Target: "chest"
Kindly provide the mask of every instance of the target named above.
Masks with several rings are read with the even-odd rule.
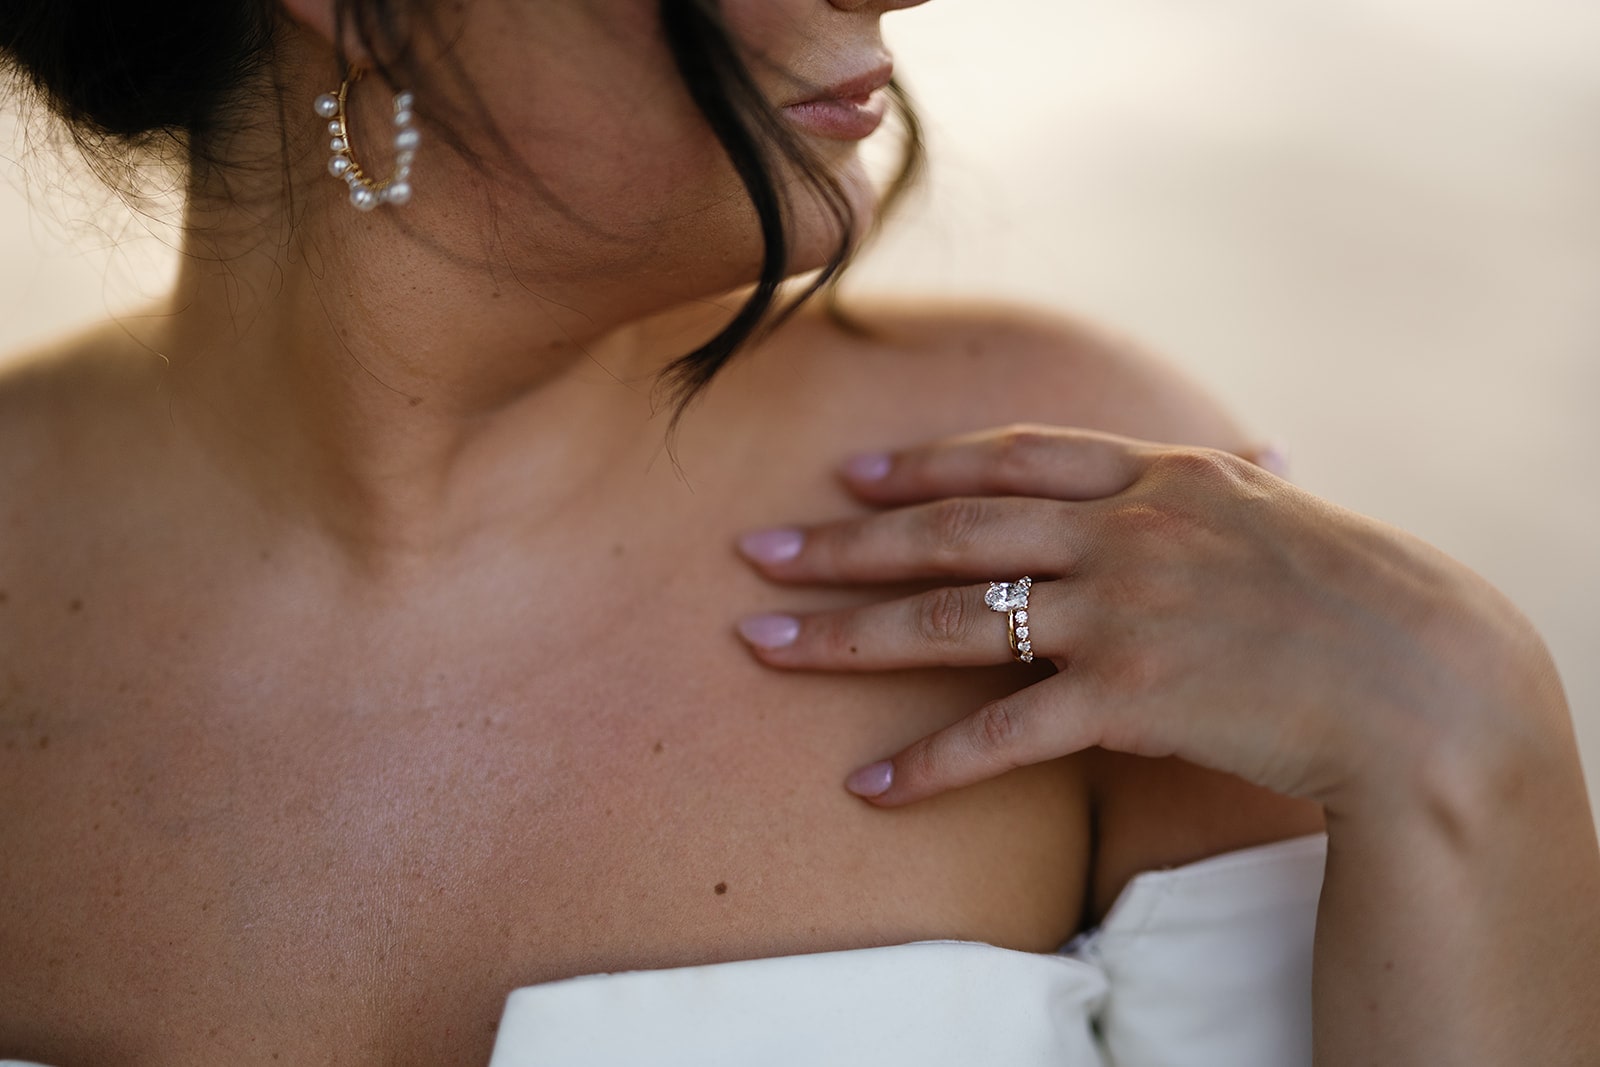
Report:
[[[4,715],[0,961],[30,961],[4,981],[0,1034],[60,1017],[58,1033],[101,1033],[108,1046],[175,1061],[269,1048],[313,1060],[334,1041],[359,1039],[375,1061],[482,1062],[504,993],[521,985],[577,974],[953,936],[1046,951],[1070,936],[1081,903],[1087,839],[1081,784],[1071,761],[1060,761],[898,812],[877,811],[842,790],[848,771],[964,714],[1014,680],[1005,672],[910,672],[876,677],[778,674],[751,661],[732,636],[728,584],[693,585],[693,566],[631,585],[632,599],[577,594],[595,581],[478,601],[475,611],[419,609],[402,617],[351,606],[287,614],[262,607],[154,635],[113,628],[81,636],[99,655],[12,665]],[[151,1014],[186,1022],[153,1033]],[[214,1035],[203,1019],[233,1020]]]

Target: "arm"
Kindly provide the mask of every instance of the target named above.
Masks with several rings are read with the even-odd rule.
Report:
[[[1331,856],[1317,933],[1315,1041],[1324,1064],[1429,1064],[1578,1063],[1600,1044],[1600,862],[1565,703],[1545,649],[1522,615],[1469,569],[1403,532],[1336,507],[1221,452],[1035,424],[963,435],[900,450],[847,479],[853,492],[881,510],[868,517],[807,527],[800,556],[761,567],[775,581],[842,583],[942,579],[947,588],[901,600],[803,616],[795,642],[757,654],[774,668],[867,670],[1004,663],[982,595],[995,575],[1037,575],[1030,611],[1036,655],[1057,670],[850,778],[873,805],[897,807],[1028,764],[1097,747],[1133,756],[1178,758],[1326,808]]]
[[[1544,678],[1490,697],[1505,702],[1485,719],[1517,726],[1470,746],[1449,744],[1411,756],[1411,771],[1329,809],[1329,856],[1318,920],[1314,961],[1315,1048],[1321,1064],[1581,1065],[1600,1060],[1600,855],[1565,705],[1552,668],[1536,646],[1506,665],[1508,675],[1523,667]],[[1485,657],[1503,657],[1507,647],[1483,646]]]

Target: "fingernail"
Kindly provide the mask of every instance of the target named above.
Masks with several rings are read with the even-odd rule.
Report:
[[[800,552],[804,539],[803,531],[792,528],[774,528],[746,533],[739,538],[740,551],[757,562],[778,563],[794,559]]]
[[[742,637],[751,644],[764,649],[776,649],[791,645],[799,634],[799,620],[792,616],[781,614],[758,614],[743,618],[737,623],[737,628]]]
[[[858,454],[845,461],[842,469],[848,478],[858,481],[875,481],[883,479],[887,474],[891,465],[891,458],[887,453],[875,452]]]
[[[1287,478],[1289,470],[1289,451],[1286,445],[1280,442],[1272,442],[1262,449],[1258,458],[1258,466],[1281,478]]]
[[[886,792],[892,783],[893,775],[893,762],[887,760],[871,764],[855,771],[846,780],[847,789],[857,795],[865,797],[877,797]]]

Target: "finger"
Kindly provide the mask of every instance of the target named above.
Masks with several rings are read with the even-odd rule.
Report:
[[[929,578],[992,579],[1030,573],[1062,574],[1077,557],[1088,536],[1081,505],[1048,499],[956,497],[813,526],[756,531],[739,538],[738,549],[774,580],[819,583],[881,583]]]
[[[1161,446],[1101,432],[1033,424],[1019,424],[949,438],[895,452],[857,455],[840,467],[846,483],[858,496],[881,505],[913,502],[951,496],[1038,496],[1066,500],[1089,500],[1115,495],[1132,485],[1145,470],[1149,456]]]
[[[795,616],[764,614],[742,619],[738,630],[763,662],[784,669],[863,671],[997,665],[1012,661],[1007,613],[989,609],[984,598],[988,584],[943,588],[909,597],[846,609]],[[1064,659],[1073,639],[1071,613],[1063,582],[1034,583],[1026,612],[1018,612],[1019,639],[1028,641],[1035,660]]]
[[[1078,691],[1069,672],[1063,672],[1007,696],[988,703],[960,721],[914,743],[891,758],[859,768],[846,779],[846,788],[876,805],[890,807],[908,804],[957,788],[993,778],[1010,770],[1069,755],[1098,744],[1097,720],[1077,698]]]

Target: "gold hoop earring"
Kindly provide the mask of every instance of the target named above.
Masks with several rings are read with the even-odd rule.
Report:
[[[385,203],[400,207],[411,200],[410,172],[421,136],[413,127],[413,94],[403,90],[393,96],[395,165],[391,175],[381,182],[373,182],[358,163],[353,150],[346,107],[349,91],[365,72],[352,65],[336,93],[323,93],[315,99],[314,108],[317,115],[328,122],[329,146],[333,154],[328,165],[329,173],[347,183],[350,203],[358,210],[368,212]]]

